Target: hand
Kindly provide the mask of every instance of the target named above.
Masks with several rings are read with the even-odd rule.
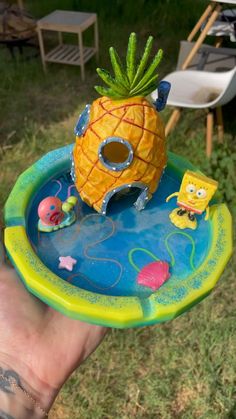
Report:
[[[170,202],[169,201],[172,197],[180,195],[179,194],[179,192],[176,192],[171,194],[166,198],[166,202]]]
[[[4,263],[0,255],[0,367],[2,371],[11,370],[18,374],[26,389],[45,410],[49,409],[63,384],[74,370],[95,350],[102,340],[106,332],[106,328],[71,319],[52,309],[29,293],[13,269]]]

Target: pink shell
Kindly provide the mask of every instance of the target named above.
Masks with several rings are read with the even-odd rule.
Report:
[[[137,279],[137,283],[140,285],[146,286],[150,288],[154,291],[155,291],[161,287],[165,281],[169,279],[170,275],[169,270],[169,265],[167,262],[163,261],[156,261],[158,262],[153,262],[145,266],[139,273]]]
[[[51,196],[47,197],[41,201],[38,207],[38,215],[43,225],[57,225],[63,220],[64,216],[64,214],[62,210],[62,203],[60,199],[56,197]]]

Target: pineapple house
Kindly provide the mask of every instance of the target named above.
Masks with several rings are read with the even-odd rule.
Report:
[[[101,96],[90,105],[86,106],[79,119],[75,129],[76,137],[76,143],[73,151],[72,176],[81,198],[98,212],[106,213],[108,203],[115,193],[132,188],[137,188],[141,191],[135,204],[138,210],[142,210],[156,189],[167,161],[164,128],[162,121],[154,105],[147,100],[146,96],[156,88],[158,75],[154,73],[162,57],[162,49],[155,55],[150,65],[148,63],[153,41],[152,37],[148,38],[143,55],[138,64],[136,64],[136,35],[132,33],[129,39],[125,67],[123,66],[119,57],[114,48],[109,49],[111,61],[114,73],[114,78],[106,71],[102,69],[96,69],[99,75],[108,87],[95,86],[95,88]]]

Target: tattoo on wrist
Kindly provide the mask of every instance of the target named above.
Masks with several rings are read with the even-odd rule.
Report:
[[[11,415],[8,414],[2,410],[0,410],[0,419],[17,419],[15,418]]]
[[[21,385],[19,375],[17,374],[12,370],[6,370],[4,371],[0,366],[0,390],[6,393],[9,393],[14,394],[14,392],[11,386],[11,382],[15,381],[16,385],[22,389],[23,390],[24,390],[22,386]]]
[[[31,394],[27,392],[22,384],[19,374],[17,374],[14,370],[6,369],[4,370],[1,366],[0,368],[0,392],[2,392],[9,395],[16,395],[19,389],[21,393],[21,394],[25,396],[34,406],[34,407],[38,408],[42,415],[43,413],[44,417],[48,417],[48,412],[46,412],[32,396]],[[14,417],[5,412],[0,409],[0,419],[15,419]]]

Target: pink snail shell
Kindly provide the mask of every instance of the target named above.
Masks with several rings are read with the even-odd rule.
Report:
[[[62,210],[62,202],[59,198],[51,196],[50,196],[48,197],[47,197],[41,201],[38,207],[38,215],[41,221],[44,225],[52,226],[60,224],[64,217],[64,214]]]

